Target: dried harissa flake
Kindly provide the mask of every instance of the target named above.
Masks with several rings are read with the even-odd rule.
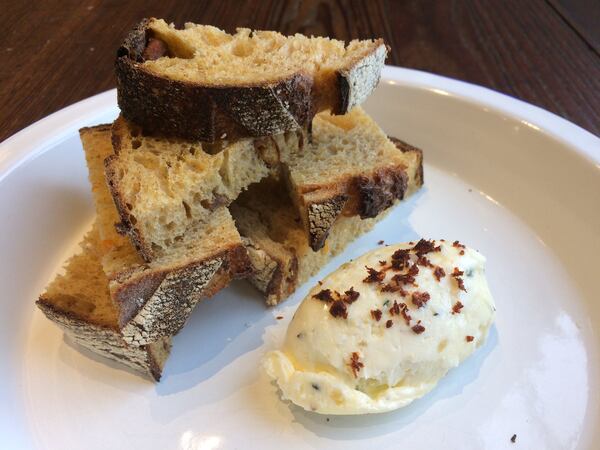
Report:
[[[354,376],[356,378],[358,373],[364,366],[364,365],[360,360],[360,355],[356,352],[352,352],[351,356],[349,364],[348,364],[351,369]]]
[[[352,286],[349,290],[345,291],[343,299],[343,301],[349,304],[355,302],[358,298],[360,294],[359,292],[355,291],[353,287]]]
[[[391,306],[389,310],[389,314],[393,316],[395,315],[399,315],[400,313],[400,307],[398,303],[394,300],[394,302],[392,306]]]
[[[378,261],[380,266],[384,266],[388,263],[384,260],[379,260],[381,261]]]
[[[348,314],[347,311],[347,307],[345,302],[341,300],[337,300],[332,303],[332,304],[329,310],[329,311],[332,316],[337,318],[340,317],[347,319]]]
[[[463,279],[460,277],[465,273],[457,268],[459,267],[455,267],[453,272],[452,275],[455,279],[457,283],[459,289],[465,292],[467,292],[466,288],[465,288]]]
[[[325,302],[330,302],[334,301],[331,290],[329,289],[324,289],[319,292],[312,297]]]
[[[420,293],[422,292],[414,292],[412,295],[412,303],[418,308],[420,308],[424,306],[430,299],[430,294],[426,292]]]
[[[465,245],[461,244],[457,239],[456,241],[454,241],[452,245],[454,245],[452,246],[456,248],[460,248],[462,249],[466,248]]]
[[[276,318],[277,320],[281,320],[285,317],[281,316],[277,316]]]
[[[405,321],[406,325],[409,326],[412,319],[412,318],[408,313],[408,306],[404,303],[400,303],[400,311],[402,316]]]
[[[380,320],[382,316],[382,311],[378,309],[376,309],[370,311],[372,318],[377,321],[381,321]]]
[[[445,277],[446,274],[443,268],[439,266],[437,266],[434,270],[433,274],[437,281],[440,281],[441,279],[441,278]]]
[[[475,339],[473,338],[475,337],[468,335],[465,337],[466,341],[467,342],[471,342]]]
[[[393,324],[393,321],[390,319],[386,321],[386,328],[391,328]]]
[[[457,314],[461,312],[461,311],[464,306],[460,301],[458,301],[453,305],[452,309],[452,313],[455,314]]]
[[[397,274],[392,277],[392,281],[396,283],[398,286],[403,285],[409,285],[407,284],[415,285],[415,280],[414,276],[408,273],[404,274]]]
[[[420,321],[418,321],[416,325],[415,325],[411,328],[414,333],[419,334],[423,333],[425,331],[425,327],[420,324]]]
[[[428,253],[433,252],[441,251],[441,247],[435,247],[435,241],[422,239],[413,247],[413,250],[418,256],[422,256]]]
[[[420,256],[417,261],[417,264],[424,267],[433,267],[433,265],[428,258],[424,256]]]
[[[366,267],[368,274],[368,275],[363,281],[363,282],[368,283],[380,282],[381,281],[385,278],[385,272],[381,271],[377,271],[376,269],[372,268]]]
[[[384,243],[384,241],[383,240],[379,240],[378,243],[378,245],[383,245]]]
[[[402,270],[406,268],[410,260],[410,254],[409,250],[405,249],[400,249],[395,251],[392,255],[392,261],[391,265],[394,270]]]

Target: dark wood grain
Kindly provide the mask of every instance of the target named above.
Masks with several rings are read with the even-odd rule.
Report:
[[[325,0],[204,1],[149,0],[144,2],[51,0],[27,2],[1,0],[0,29],[4,30],[0,51],[3,57],[0,71],[0,140],[50,113],[79,100],[114,86],[113,64],[115,51],[126,31],[141,17],[150,16],[162,17],[179,25],[186,21],[211,24],[232,31],[238,26],[336,37],[340,39],[383,37],[393,49],[387,63],[424,70],[476,83],[514,96],[554,112],[600,135],[600,60],[593,41],[596,32],[593,20],[582,20],[587,15],[580,5],[572,13],[566,0],[547,0],[393,1],[389,0],[357,1]],[[589,17],[598,17],[600,1],[588,1]]]

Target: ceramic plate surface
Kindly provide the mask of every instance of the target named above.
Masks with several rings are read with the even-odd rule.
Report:
[[[550,449],[594,448],[600,440],[599,416],[600,250],[600,139],[553,114],[489,90],[421,72],[387,67],[379,88],[365,106],[387,133],[425,149],[425,186],[421,193],[394,210],[375,230],[358,240],[319,273],[320,278],[347,260],[376,247],[380,238],[390,243],[423,237],[457,239],[481,251],[488,258],[487,273],[497,307],[497,318],[487,343],[460,367],[451,371],[430,394],[399,411],[378,415],[349,417],[319,416],[278,400],[277,389],[262,376],[258,367],[261,356],[280,342],[290,317],[316,277],[278,308],[266,309],[257,293],[240,281],[198,306],[185,329],[174,339],[173,353],[166,366],[163,381],[156,385],[76,347],[34,307],[34,301],[93,222],[93,205],[77,128],[112,120],[118,114],[114,90],[77,103],[33,125],[0,144],[0,371],[0,448],[104,449],[108,448],[175,449],[293,449],[314,448],[501,449],[505,448]]]

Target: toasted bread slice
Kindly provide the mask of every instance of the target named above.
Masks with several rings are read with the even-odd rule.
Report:
[[[116,66],[119,105],[124,116],[148,129],[170,135],[211,142],[225,138],[267,136],[309,126],[315,113],[329,109],[335,114],[343,114],[364,101],[377,85],[388,49],[382,40],[355,40],[349,43],[320,37],[308,37],[298,34],[287,37],[272,31],[252,31],[241,27],[233,36],[215,27],[188,23],[180,31],[159,19],[152,18],[141,21],[129,34],[118,51]]]
[[[128,238],[119,234],[115,228],[119,218],[104,175],[104,161],[112,152],[110,124],[79,130],[84,149],[97,213],[98,229],[102,253],[101,262],[109,281],[109,289],[117,311],[119,327],[126,342],[137,345],[143,345],[178,332],[199,300],[211,296],[223,287],[233,278],[245,276],[250,269],[248,257],[230,214],[224,206],[216,208],[202,227],[191,227],[181,238],[176,240],[155,259],[148,263],[141,258]]]
[[[322,247],[332,226],[340,215],[367,218],[375,217],[396,202],[418,189],[423,183],[421,150],[398,141],[392,142],[369,116],[358,106],[345,116],[333,116],[327,113],[318,114],[313,123],[312,140],[297,152],[292,145],[281,145],[280,157],[285,169],[287,183],[308,234],[311,248],[317,250]]]
[[[278,161],[272,140],[242,139],[232,143],[222,142],[217,145],[208,145],[193,141],[160,137],[145,136],[140,128],[120,116],[112,126],[112,138],[114,155],[107,154],[106,175],[111,192],[121,218],[120,230],[128,234],[145,261],[150,261],[167,252],[174,242],[188,234],[191,227],[201,227],[212,220],[216,209],[228,205],[250,184],[258,181],[269,174]]]
[[[253,272],[249,279],[254,286],[264,294],[267,305],[272,306],[284,300],[311,276],[318,272],[334,255],[341,253],[348,244],[372,228],[374,224],[385,216],[385,212],[375,218],[363,219],[357,216],[349,217],[340,217],[335,223],[326,244],[318,251],[313,251],[297,211],[281,182],[270,177],[251,187],[238,198],[230,207],[237,226],[244,240],[253,268]]]
[[[37,302],[38,306],[47,317],[56,323],[77,343],[95,353],[123,364],[158,381],[171,347],[171,337],[164,337],[148,345],[134,346],[124,342],[120,332],[117,311],[112,302],[108,287],[109,281],[104,273],[100,262],[99,249],[100,241],[96,224],[92,231],[88,233],[81,244],[81,252],[72,257],[67,261],[64,274],[59,274],[48,286]]]

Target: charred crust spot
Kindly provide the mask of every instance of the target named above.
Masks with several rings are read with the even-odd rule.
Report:
[[[413,304],[418,308],[425,306],[425,305],[430,299],[430,294],[426,292],[414,292],[411,297],[412,301]]]
[[[346,319],[348,315],[346,303],[344,301],[340,300],[335,300],[331,305],[330,309],[329,310],[330,314],[334,317],[337,318],[342,317],[340,318]]]
[[[362,219],[375,217],[384,210],[388,208],[397,200],[403,199],[407,186],[407,176],[404,170],[397,168],[379,170],[371,176],[358,176],[356,184],[359,200],[359,214]]]

